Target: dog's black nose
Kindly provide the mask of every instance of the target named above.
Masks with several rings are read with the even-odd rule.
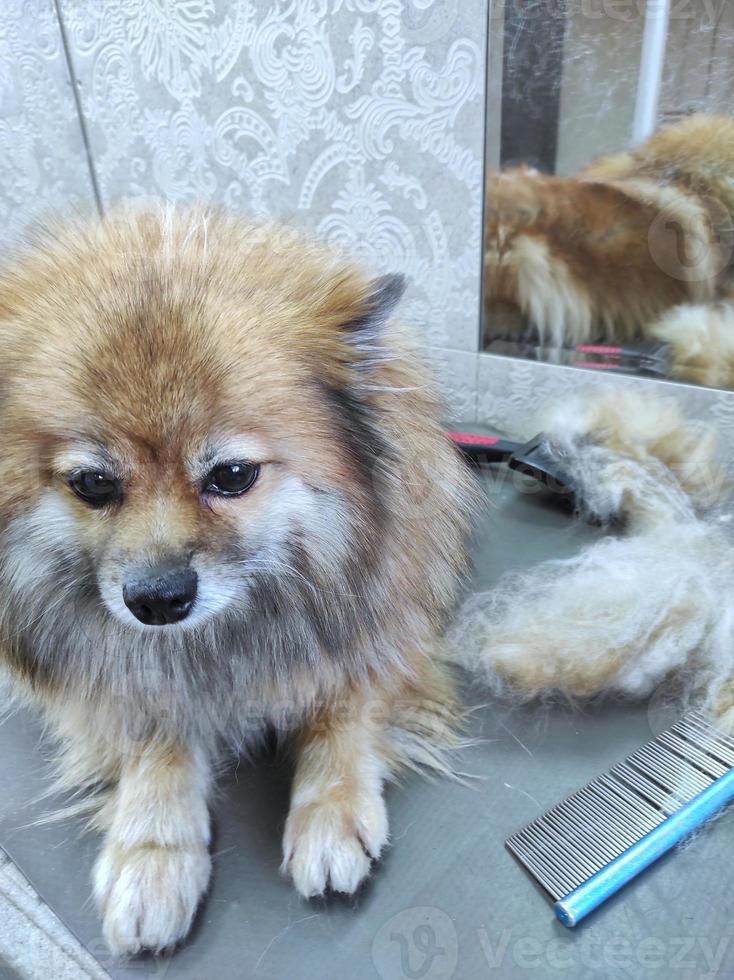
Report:
[[[146,625],[157,626],[177,623],[188,615],[195,601],[198,581],[196,572],[188,566],[184,567],[179,566],[174,568],[160,569],[151,569],[146,577],[125,584],[123,588],[123,598],[127,607],[139,621]]]

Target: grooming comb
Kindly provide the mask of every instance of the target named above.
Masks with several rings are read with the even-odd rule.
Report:
[[[700,826],[734,798],[734,739],[713,727],[701,714],[692,711],[670,728],[507,839],[506,846],[554,900],[555,915],[566,926],[573,927],[628,882]]]

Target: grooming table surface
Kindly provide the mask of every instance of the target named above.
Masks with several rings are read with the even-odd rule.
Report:
[[[480,777],[466,786],[408,776],[387,791],[393,842],[376,874],[356,899],[304,902],[279,874],[280,838],[288,803],[289,773],[268,758],[241,765],[226,778],[215,812],[215,869],[212,888],[188,943],[172,957],[116,963],[107,955],[90,897],[90,872],[98,841],[76,822],[40,827],[28,826],[43,810],[31,802],[46,784],[37,720],[21,712],[0,725],[0,843],[55,912],[113,977],[269,980],[408,980],[472,980],[489,977],[587,978],[591,977],[666,978],[732,977],[734,971],[734,811],[715,822],[686,847],[661,861],[572,932],[555,921],[549,901],[504,848],[503,839],[548,807],[633,750],[674,720],[675,714],[655,695],[648,706],[611,705],[583,712],[559,707],[531,711],[484,705],[473,713],[469,733],[480,741],[462,754],[461,769]],[[510,475],[500,466],[485,476],[490,505],[477,546],[476,587],[491,585],[506,569],[527,567],[548,557],[567,557],[602,532],[576,522],[538,494],[515,492]]]

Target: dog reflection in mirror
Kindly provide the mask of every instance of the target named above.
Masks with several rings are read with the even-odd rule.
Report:
[[[525,167],[490,173],[487,178],[484,265],[484,289],[487,342],[499,337],[528,340],[552,350],[597,340],[617,343],[651,337],[670,345],[673,374],[685,379],[724,385],[734,380],[734,119],[698,113],[661,130],[636,150],[602,157],[573,177],[545,175]]]

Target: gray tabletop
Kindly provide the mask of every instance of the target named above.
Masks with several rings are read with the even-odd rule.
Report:
[[[464,751],[460,768],[476,776],[467,786],[409,775],[387,791],[393,842],[371,881],[355,899],[302,900],[278,873],[281,833],[287,809],[289,773],[267,757],[240,766],[226,778],[216,809],[215,868],[212,888],[188,943],[172,957],[115,963],[106,952],[90,897],[89,875],[98,841],[77,823],[31,827],[43,807],[32,802],[47,782],[37,720],[18,713],[0,726],[0,842],[55,911],[113,977],[221,978],[391,980],[471,980],[488,977],[734,977],[734,852],[734,813],[726,814],[685,847],[669,855],[571,932],[555,921],[549,901],[503,847],[505,837],[602,770],[615,763],[675,719],[658,698],[649,705],[609,704],[591,709],[560,707],[521,709],[486,702],[486,696],[471,689],[469,699],[484,706],[473,713],[469,732],[478,742]],[[525,567],[545,558],[567,556],[602,532],[577,522],[537,493],[517,493],[503,469],[493,469],[485,478],[489,501],[476,548],[476,585],[487,586],[507,569]]]

